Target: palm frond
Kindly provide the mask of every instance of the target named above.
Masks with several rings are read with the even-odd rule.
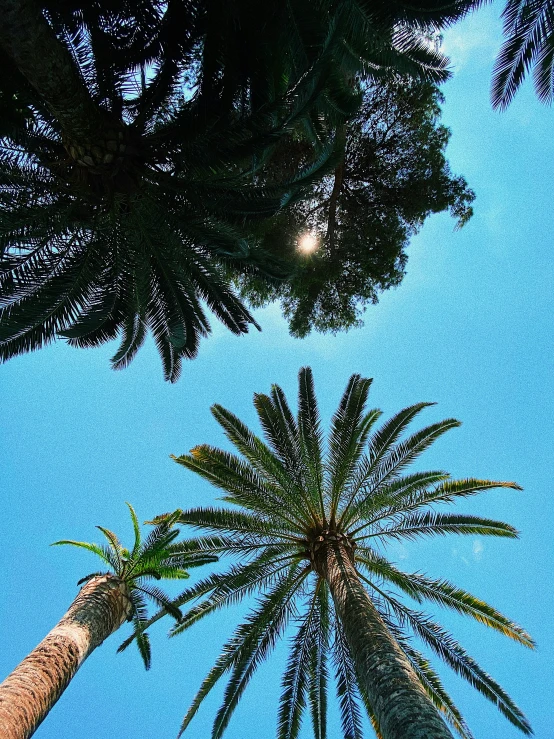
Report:
[[[267,543],[274,542],[279,539],[283,540],[298,541],[295,537],[291,536],[289,527],[276,525],[275,521],[271,521],[259,514],[226,509],[202,508],[182,511],[179,515],[179,523],[190,525],[199,528],[214,532],[225,532],[229,534],[237,534],[248,542],[248,535],[254,535],[258,537],[267,537]]]
[[[197,583],[184,591],[172,601],[175,606],[179,607],[191,601],[208,594],[212,591],[219,597],[219,602],[216,596],[212,602],[207,601],[196,610],[194,609],[185,614],[179,626],[175,626],[170,634],[179,633],[204,615],[212,609],[228,603],[236,602],[253,590],[264,585],[266,576],[270,581],[280,570],[275,568],[274,562],[267,563],[267,558],[264,552],[259,558],[263,562],[255,561],[243,566],[236,566],[223,574],[213,575]],[[145,623],[145,629],[166,615],[166,611],[163,607]],[[126,649],[135,639],[134,633],[121,644],[120,650]],[[266,569],[262,568],[265,563]]]
[[[254,394],[254,403],[265,437],[270,443],[275,453],[289,470],[298,470],[299,465],[298,448],[298,428],[281,388],[275,384],[271,390],[271,396],[259,393]]]
[[[126,502],[127,507],[128,506],[133,526],[134,534],[134,542],[131,557],[134,557],[138,552],[140,548],[141,543],[141,539],[140,526],[136,513],[133,507],[130,503]]]
[[[321,508],[321,516],[325,523],[324,475],[322,446],[323,436],[320,425],[320,417],[315,394],[312,371],[308,366],[300,370],[299,377],[298,408],[298,422],[300,454],[302,455],[303,464],[309,475],[307,482]]]
[[[258,608],[250,614],[245,624],[239,627],[230,641],[224,646],[222,654],[208,675],[196,696],[181,726],[180,735],[184,732],[203,700],[215,684],[226,671],[233,669],[225,693],[223,703],[217,714],[212,734],[213,738],[221,736],[241,695],[256,669],[274,646],[276,640],[283,630],[294,609],[294,602],[291,598],[307,574],[305,570],[293,565],[279,578],[268,594],[262,599]]]
[[[71,540],[60,540],[52,543],[52,546],[63,545],[70,545],[83,548],[100,557],[107,564],[111,566],[113,565],[113,558],[108,556],[106,551],[101,547],[95,544]]]
[[[517,483],[511,482],[482,480],[473,478],[468,478],[461,480],[446,481],[436,486],[435,489],[426,494],[419,495],[414,496],[413,501],[409,501],[405,508],[412,508],[439,502],[451,502],[458,497],[465,497],[476,494],[483,491],[500,488],[512,489],[520,491],[523,489]]]
[[[398,495],[391,505],[384,505],[379,514],[371,520],[372,524],[400,513],[407,513],[431,505],[439,503],[450,503],[459,497],[464,498],[488,490],[503,488],[519,490],[523,489],[518,484],[511,482],[492,481],[473,478],[467,478],[460,480],[447,480],[436,485],[430,489],[408,489],[405,493]]]
[[[418,573],[405,573],[399,570],[384,558],[372,551],[357,549],[357,558],[371,573],[379,576],[392,583],[417,601],[429,600],[468,616],[530,648],[535,646],[533,640],[526,631],[488,604],[462,589],[445,580],[437,580],[429,578]]]
[[[396,442],[411,421],[426,407],[434,405],[433,403],[419,403],[406,408],[396,414],[388,421],[384,425],[380,430],[373,435],[369,443],[369,451],[372,464],[374,466],[382,459]]]
[[[292,642],[288,660],[282,679],[282,689],[279,706],[277,735],[279,739],[296,739],[299,733],[307,700],[311,655],[314,645],[315,633],[317,621],[317,587],[310,596],[310,603],[306,617],[302,621]]]
[[[208,597],[193,607],[185,614],[180,623],[172,628],[169,636],[174,636],[186,630],[193,624],[210,613],[228,605],[239,602],[246,596],[265,587],[269,587],[277,580],[282,579],[284,572],[289,569],[294,562],[290,556],[280,557],[281,552],[266,548],[253,562],[245,565],[233,567],[223,575],[216,575],[186,591],[173,602],[179,606],[205,593],[209,593]]]
[[[144,628],[144,625],[147,619],[147,609],[145,601],[140,592],[135,589],[130,592],[133,611],[133,634],[136,640],[137,646],[146,670],[150,669],[151,663],[151,650],[149,637]],[[118,647],[118,652],[122,651],[122,647]]]
[[[372,380],[358,375],[352,375],[331,422],[331,427],[328,445],[328,472],[330,479],[329,485],[331,519],[335,519],[341,494],[349,477],[361,455],[371,427],[378,416],[378,412],[374,412],[364,415],[364,410],[367,397]]]
[[[349,648],[340,622],[337,621],[335,627],[335,638],[333,646],[333,658],[336,674],[337,696],[339,700],[342,729],[344,739],[363,739],[360,705],[360,695],[355,670]]]
[[[142,585],[135,584],[134,588],[144,594],[155,603],[158,607],[162,608],[174,618],[178,621],[180,621],[182,617],[182,613],[178,607],[174,605],[172,601],[161,589],[151,585],[141,584]]]
[[[460,427],[460,422],[455,419],[446,419],[423,429],[390,448],[376,467],[375,477],[379,485],[399,474],[405,467],[411,463],[436,440],[443,434],[452,428]]]
[[[282,492],[273,484],[268,484],[263,475],[236,456],[227,452],[204,444],[194,448],[189,455],[171,456],[177,463],[196,472],[213,485],[226,491],[225,500],[255,511],[263,512],[266,507],[268,512],[276,513],[283,508]]]
[[[484,696],[490,700],[511,723],[527,735],[532,734],[532,730],[528,721],[521,710],[508,695],[499,684],[490,677],[450,634],[424,614],[416,612],[406,607],[389,597],[388,600],[398,617],[410,626],[419,637],[442,659],[458,674],[465,679]]]
[[[266,479],[279,495],[282,505],[289,509],[300,522],[305,523],[310,517],[303,508],[298,498],[298,488],[281,462],[261,440],[257,437],[233,414],[218,405],[213,405],[212,413],[218,422],[222,425],[228,438],[246,458],[258,473]]]
[[[315,628],[313,644],[310,659],[310,668],[308,682],[308,694],[312,723],[315,739],[327,739],[327,697],[329,672],[328,667],[328,654],[330,650],[331,628],[328,587],[324,581],[320,580],[317,585],[317,596],[318,622]]]
[[[378,537],[384,539],[388,537],[399,539],[413,539],[423,535],[445,535],[449,533],[467,535],[494,536],[512,538],[518,538],[518,533],[515,528],[506,523],[480,517],[463,515],[437,513],[433,511],[424,513],[414,512],[396,516],[392,524],[384,526],[362,538]]]
[[[360,461],[359,472],[354,481],[350,492],[352,503],[349,511],[345,510],[342,517],[343,524],[355,525],[362,521],[359,526],[351,531],[352,536],[375,522],[374,516],[379,517],[381,510],[390,508],[395,511],[395,506],[413,493],[428,489],[432,485],[450,479],[450,475],[442,471],[419,472],[399,477],[393,481],[376,486],[371,483],[372,464],[370,459],[366,457]]]
[[[554,67],[554,5],[551,0],[508,0],[503,12],[505,41],[497,57],[494,68],[491,94],[493,107],[504,109],[510,104],[528,72],[532,67],[535,88],[537,95],[542,102],[549,103],[553,99]]]

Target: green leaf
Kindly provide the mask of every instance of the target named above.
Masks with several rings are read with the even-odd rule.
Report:
[[[98,556],[105,562],[110,565],[113,563],[110,560],[106,555],[102,548],[95,544],[85,542],[81,542],[72,540],[61,540],[53,543],[51,546],[62,545],[70,545],[83,548],[89,551]]]
[[[364,550],[357,550],[357,558],[367,569],[372,574],[377,575],[392,583],[417,601],[429,600],[468,616],[530,648],[535,646],[533,640],[526,631],[488,604],[462,589],[445,580],[432,579],[418,573],[405,573],[399,570],[377,553]]]

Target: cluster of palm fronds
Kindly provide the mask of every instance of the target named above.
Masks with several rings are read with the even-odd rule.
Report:
[[[151,665],[151,651],[149,638],[146,630],[148,622],[147,599],[179,621],[182,617],[181,610],[173,603],[172,598],[150,582],[159,579],[181,580],[189,577],[188,569],[217,561],[217,557],[211,554],[207,554],[185,541],[175,542],[180,532],[175,526],[178,514],[169,517],[153,528],[143,541],[139,522],[133,506],[128,504],[134,531],[134,543],[131,549],[125,548],[114,532],[101,526],[97,527],[107,539],[107,545],[98,545],[93,543],[70,540],[59,540],[53,545],[70,545],[82,548],[98,556],[109,569],[126,587],[131,601],[129,619],[133,624],[133,634],[147,670]],[[79,585],[106,573],[102,571],[88,574],[79,581]]]
[[[535,90],[540,100],[548,103],[552,102],[554,91],[554,5],[551,0],[507,0],[503,13],[505,41],[496,61],[492,89],[492,100],[495,107],[505,108],[509,105],[528,71],[532,68]]]

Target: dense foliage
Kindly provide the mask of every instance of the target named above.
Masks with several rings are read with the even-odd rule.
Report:
[[[405,3],[325,2],[205,2],[186,0],[150,3],[120,0],[82,4],[71,0],[0,0],[2,61],[6,72],[0,85],[0,105],[5,114],[0,132],[0,256],[0,359],[38,348],[60,336],[83,348],[119,337],[122,344],[113,359],[114,368],[126,366],[151,330],[161,355],[167,380],[177,380],[182,359],[196,356],[200,337],[210,332],[205,305],[234,333],[244,333],[255,321],[229,285],[229,273],[255,276],[263,300],[274,282],[295,270],[284,243],[268,252],[251,230],[299,198],[325,198],[326,181],[314,187],[340,154],[342,128],[360,107],[360,85],[396,71],[435,83],[447,79],[447,60],[429,40],[438,29],[462,16],[473,3],[457,1],[446,6],[428,0],[415,10]],[[336,255],[316,279],[341,290],[352,279],[356,284],[349,292],[373,300],[359,270],[372,268],[372,258],[361,257],[358,235],[352,245],[338,232]],[[302,166],[276,177],[274,150],[293,138],[303,140],[310,151]],[[322,292],[320,324],[331,327],[352,324],[352,317],[333,319],[337,307]],[[382,288],[395,283],[398,277],[387,256],[380,276]],[[358,261],[356,275],[348,276],[352,251]]]
[[[303,337],[312,329],[334,332],[360,324],[360,316],[368,304],[376,303],[380,292],[400,283],[405,273],[406,248],[412,235],[417,232],[429,214],[449,210],[461,227],[471,216],[474,196],[463,178],[452,175],[444,155],[450,131],[439,123],[441,94],[436,86],[397,76],[364,86],[362,104],[356,116],[345,125],[337,164],[333,171],[315,182],[307,196],[262,226],[261,244],[265,251],[280,253],[284,245],[295,270],[288,280],[272,284],[253,276],[237,278],[244,296],[256,307],[279,298],[293,335]],[[303,234],[312,234],[318,245],[312,254],[305,254],[298,246]],[[303,161],[301,148],[296,160]],[[289,150],[294,154],[294,141]]]

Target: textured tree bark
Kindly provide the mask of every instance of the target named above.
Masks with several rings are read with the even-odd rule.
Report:
[[[20,70],[44,100],[60,124],[64,133],[69,139],[85,143],[93,141],[97,136],[103,120],[102,112],[92,99],[70,54],[58,40],[34,0],[0,0],[0,12],[2,20],[0,24],[0,42]]]
[[[35,0],[0,0],[0,43],[29,82],[37,91],[61,127],[64,146],[73,160],[92,175],[107,174],[119,188],[126,192],[134,189],[136,183],[123,172],[133,167],[136,146],[130,129],[120,120],[101,108],[92,98],[70,53],[56,37]],[[119,178],[116,184],[114,178]]]
[[[452,739],[452,735],[424,691],[409,663],[377,612],[360,580],[344,543],[327,543],[316,563],[317,571],[327,582],[356,666],[358,678],[365,688],[376,716],[383,739]]]
[[[126,620],[130,612],[130,600],[128,588],[124,582],[112,575],[104,575],[91,580],[83,587],[65,615],[57,625],[27,657],[22,661],[0,686],[0,738],[5,739],[26,739],[31,736],[61,695],[85,659],[98,646]]]

